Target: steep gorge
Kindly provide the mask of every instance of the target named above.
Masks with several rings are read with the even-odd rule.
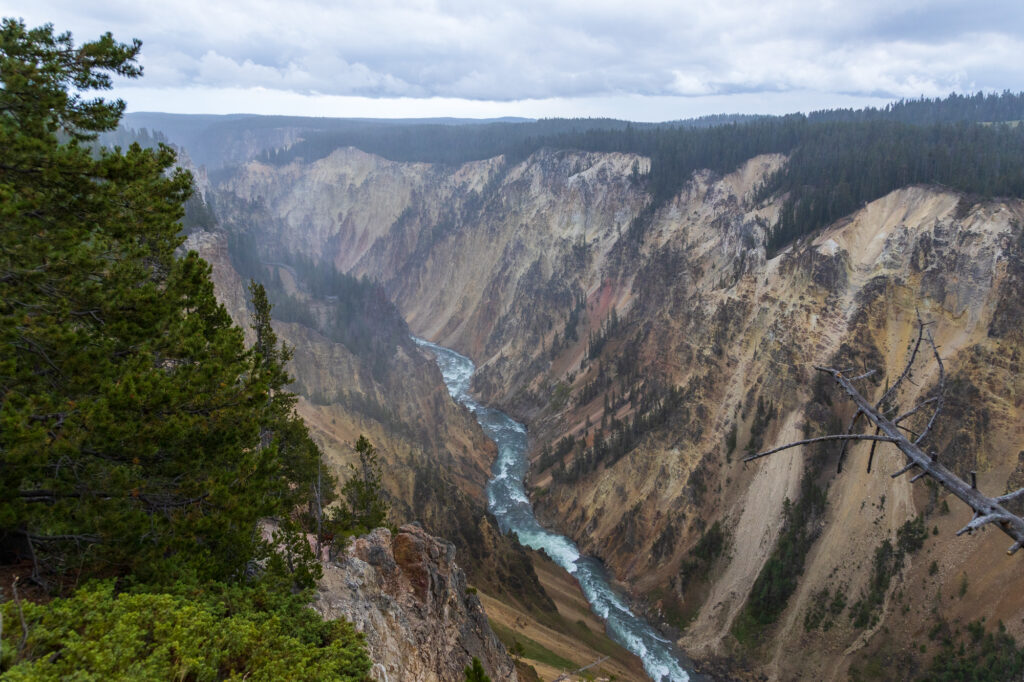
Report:
[[[297,408],[337,478],[348,478],[348,465],[356,460],[352,444],[363,434],[376,446],[388,471],[384,481],[396,520],[419,520],[432,532],[456,544],[460,548],[459,562],[474,583],[496,595],[507,594],[529,606],[547,608],[550,603],[523,550],[499,532],[495,523],[484,512],[483,488],[495,446],[481,434],[468,412],[450,401],[435,363],[418,352],[405,331],[384,336],[391,350],[379,345],[374,352],[387,359],[375,369],[375,358],[354,350],[306,323],[274,321],[275,332],[294,352],[289,368],[295,379],[292,388],[299,396]],[[183,248],[196,250],[212,267],[217,295],[238,325],[249,331],[250,318],[244,281],[232,264],[225,233],[200,231],[190,235]],[[330,302],[305,299],[303,303],[330,320]],[[387,307],[377,311],[376,323],[381,330],[389,327]]]
[[[764,253],[765,230],[780,210],[777,202],[755,203],[754,190],[785,158],[757,156],[726,177],[698,171],[680,194],[644,220],[646,159],[628,154],[543,150],[518,165],[495,159],[453,167],[393,162],[345,148],[315,162],[275,167],[252,161],[221,181],[214,190],[226,220],[243,225],[270,247],[328,259],[339,269],[378,280],[415,333],[469,355],[480,368],[475,387],[481,396],[529,422],[535,455],[532,496],[548,520],[606,563],[664,621],[679,628],[680,645],[698,657],[732,656],[779,677],[841,677],[871,657],[887,657],[911,673],[928,659],[906,654],[910,644],[922,644],[933,623],[999,618],[1020,637],[1024,602],[1003,595],[1021,594],[1019,572],[996,533],[954,539],[968,512],[933,486],[887,477],[903,463],[883,447],[871,475],[864,470],[868,446],[854,446],[842,474],[835,475],[835,451],[787,451],[751,466],[740,463],[744,448],[780,444],[849,419],[850,407],[814,374],[813,364],[864,365],[892,378],[902,367],[919,311],[933,326],[955,392],[934,444],[959,471],[979,470],[979,485],[995,494],[1021,472],[1020,304],[1024,206],[1018,201],[972,202],[952,192],[917,185],[894,192],[771,259]],[[744,607],[779,538],[788,531],[784,509],[801,498],[805,478],[827,489],[827,506],[814,514],[802,577],[773,620],[744,638]],[[858,626],[841,610],[826,627],[804,625],[823,595],[844,592],[852,603],[869,586],[876,547],[921,513],[938,532],[905,565],[867,626]],[[427,436],[430,443],[466,443],[453,465],[468,496],[487,467],[485,450],[460,428]],[[410,398],[402,414],[433,429],[462,418],[441,400],[429,407]],[[925,368],[899,400],[908,407],[934,383],[934,368]],[[303,400],[303,413],[318,430],[341,417]],[[724,530],[724,552],[692,553],[715,525]],[[969,586],[970,600],[951,598],[961,583]],[[381,427],[374,435],[386,443],[395,430]],[[313,357],[296,366],[318,367]]]

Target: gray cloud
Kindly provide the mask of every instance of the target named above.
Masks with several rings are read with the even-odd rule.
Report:
[[[609,97],[626,95],[699,97],[760,92],[825,92],[878,97],[909,97],[979,89],[1024,89],[1024,5],[1017,0],[963,2],[959,0],[733,0],[729,3],[577,0],[466,2],[459,0],[414,1],[220,0],[212,3],[188,0],[153,3],[123,0],[39,0],[30,7],[9,8],[0,0],[3,16],[23,16],[30,25],[49,21],[83,39],[110,29],[119,39],[142,38],[146,88],[255,88],[309,94],[378,97],[433,97],[504,101],[528,99]]]

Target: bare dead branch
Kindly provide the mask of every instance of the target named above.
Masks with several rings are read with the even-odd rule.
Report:
[[[930,332],[926,334],[939,370],[939,384],[937,388],[937,405],[925,428],[914,442],[918,446],[928,435],[942,410],[944,405],[945,383],[945,377],[944,366],[933,338]]]
[[[976,513],[970,522],[956,533],[957,537],[966,533],[970,533],[988,524],[999,522],[1000,524],[1009,522],[1012,515],[996,513],[980,515]]]
[[[842,469],[842,464],[849,444],[849,440],[843,443],[837,463],[837,473],[841,473]],[[851,434],[858,419],[862,414],[860,410],[858,409],[853,416],[845,431],[846,434]]]
[[[994,499],[1001,504],[1015,500],[1024,497],[1024,488],[1021,488],[1013,492],[998,497]]]
[[[898,471],[892,474],[890,478],[896,478],[918,466],[917,462],[911,461],[911,462]]]
[[[1024,488],[998,497],[988,497],[977,489],[975,471],[969,484],[939,462],[934,452],[927,454],[919,447],[932,429],[942,411],[946,384],[944,365],[933,337],[918,313],[918,336],[911,350],[910,358],[896,381],[875,404],[870,403],[857,389],[843,371],[834,368],[815,366],[817,370],[830,374],[858,408],[848,430],[862,413],[882,436],[862,434],[839,434],[798,441],[747,457],[744,461],[750,461],[799,445],[830,440],[854,441],[865,440],[893,443],[907,459],[907,463],[894,477],[920,467],[920,472],[912,478],[911,483],[928,475],[974,510],[974,518],[956,534],[961,535],[994,523],[1003,532],[1015,540],[1006,552],[1012,555],[1024,546],[1024,519],[1003,507],[1004,503],[1024,498]],[[891,420],[880,410],[887,400],[904,381],[910,381],[911,368],[924,341],[930,346],[939,372],[936,394],[910,410]],[[922,432],[912,442],[902,432],[899,423],[931,403],[936,406]]]
[[[579,668],[571,672],[562,674],[553,681],[556,682],[560,682],[568,679],[573,676],[575,676],[588,669],[596,666],[611,658],[607,655],[585,666]]]
[[[914,344],[913,348],[901,374],[896,380],[875,404],[875,408],[879,409],[890,396],[894,395],[904,380],[908,379],[911,373],[912,367],[919,351],[925,332],[925,326],[920,316],[920,312],[916,311],[918,322],[918,336]]]
[[[910,428],[902,425],[898,425],[898,428],[910,435],[911,437],[915,437],[918,435],[917,432]]]
[[[961,479],[954,473],[922,451],[916,442],[911,442],[901,434],[897,426],[876,411],[845,378],[837,374],[835,378],[853,400],[864,412],[866,417],[871,421],[885,434],[895,440],[895,444],[909,460],[919,466],[944,487],[966,503],[986,520],[977,527],[998,520],[1000,529],[1018,542],[1024,541],[1024,519],[1013,514],[1001,506],[1000,502],[985,495]],[[1011,553],[1020,548],[1016,546],[1010,548]]]
[[[872,444],[869,456],[867,468],[867,473],[871,473],[873,462],[874,456],[878,442],[874,441]],[[879,433],[878,428],[876,428],[874,434],[876,437]]]
[[[748,462],[773,454],[779,451],[803,445],[820,442],[846,440],[844,441],[857,440],[867,440],[889,442],[895,442],[894,438],[859,434],[836,434],[795,441],[771,450],[761,452],[745,457],[743,461]]]
[[[926,406],[939,400],[939,396],[934,396],[923,401],[909,411],[903,413],[892,420],[894,424],[898,424],[918,412]]]

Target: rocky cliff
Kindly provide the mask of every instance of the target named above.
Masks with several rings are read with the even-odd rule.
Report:
[[[765,231],[779,213],[778,201],[755,202],[755,189],[786,160],[780,156],[758,156],[726,176],[697,171],[680,194],[652,212],[644,182],[647,160],[633,155],[544,150],[515,165],[498,158],[454,168],[389,162],[348,148],[311,164],[272,166],[250,162],[217,186],[255,232],[281,247],[327,256],[338,268],[380,280],[414,332],[470,355],[480,368],[477,392],[529,421],[535,457],[531,480],[535,502],[547,519],[605,562],[696,657],[730,656],[774,677],[841,678],[877,659],[906,677],[927,665],[939,645],[921,647],[936,627],[978,619],[1001,620],[1019,638],[1024,614],[1018,559],[1004,557],[1004,538],[993,533],[955,538],[951,533],[970,518],[967,510],[937,487],[889,477],[903,462],[882,445],[868,474],[869,444],[851,447],[841,474],[835,449],[790,450],[749,466],[740,462],[744,453],[845,426],[852,409],[812,368],[816,364],[876,369],[864,392],[876,398],[903,367],[919,313],[930,322],[948,374],[949,400],[930,445],[959,472],[978,471],[979,485],[993,495],[1021,476],[1021,313],[1024,206],[1018,201],[975,202],[940,188],[916,186],[894,192],[777,255],[765,253]],[[924,363],[895,401],[909,409],[936,384],[936,364]]]
[[[367,647],[375,664],[372,673],[375,679],[414,682],[446,682],[462,679],[463,669],[477,656],[493,681],[518,681],[512,661],[492,631],[475,591],[468,588],[464,572],[455,564],[455,547],[447,541],[431,536],[416,524],[402,526],[394,536],[383,527],[355,540],[339,560],[324,564],[324,576],[314,605],[327,619],[346,618],[365,636]]]

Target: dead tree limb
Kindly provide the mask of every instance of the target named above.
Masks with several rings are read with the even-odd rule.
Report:
[[[902,372],[895,382],[891,385],[879,399],[874,406],[876,410],[881,409],[887,399],[895,395],[902,383],[910,377],[912,369],[921,345],[925,337],[925,324],[922,320],[919,311],[917,312],[918,328],[918,335],[908,360]]]
[[[939,381],[936,398],[936,407],[931,416],[925,428],[919,436],[915,439],[914,444],[919,445],[927,436],[931,430],[944,405],[945,385],[945,373],[944,366],[933,339],[929,332],[928,337],[939,372]]]
[[[910,410],[901,414],[892,420],[894,424],[898,424],[904,420],[912,416],[928,405],[938,401],[939,399],[937,395],[925,400]]]
[[[874,456],[877,447],[878,441],[873,439],[867,466],[867,473],[871,473]],[[876,426],[874,434],[876,436],[880,435],[879,434],[879,430]],[[849,445],[847,443],[843,445]]]
[[[837,464],[837,473],[841,473],[843,461],[849,444],[849,439],[846,439],[840,452]],[[848,435],[852,434],[857,421],[863,414],[858,409],[853,416],[845,432]]]
[[[829,440],[854,440],[873,441],[873,447],[879,442],[889,442],[896,446],[907,459],[906,466],[894,474],[894,478],[915,469],[921,470],[911,481],[929,476],[972,508],[975,517],[958,532],[958,536],[993,524],[1015,541],[1006,552],[1012,555],[1024,546],[1024,519],[1005,508],[1003,504],[1024,497],[1024,488],[998,497],[989,497],[980,492],[975,485],[969,484],[921,449],[920,445],[931,431],[943,408],[945,383],[945,370],[934,339],[918,314],[919,332],[908,361],[900,376],[874,405],[864,398],[843,371],[829,367],[814,367],[819,371],[830,374],[858,408],[849,430],[860,415],[866,417],[882,435],[856,434],[839,434],[798,441],[746,457],[743,461],[750,461],[796,446]],[[891,419],[887,418],[881,408],[903,382],[910,379],[911,369],[923,343],[927,343],[938,366],[939,374],[937,394],[925,400],[911,410]],[[936,405],[923,431],[912,441],[902,433],[899,423],[926,406]]]
[[[742,461],[747,462],[767,456],[786,449],[819,442],[832,441],[870,440],[888,442],[896,442],[891,437],[871,436],[860,434],[834,434],[791,442],[782,446],[748,456]]]

